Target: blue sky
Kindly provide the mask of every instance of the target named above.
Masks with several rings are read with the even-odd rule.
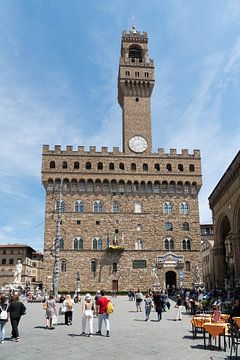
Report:
[[[239,149],[240,137],[239,105],[240,99],[240,0],[210,0],[195,1],[189,0],[137,0],[101,0],[7,0],[0,2],[0,142],[0,197],[1,205],[0,228],[0,244],[13,243],[26,243],[37,249],[42,249],[45,205],[45,194],[41,182],[41,158],[42,144],[48,144],[52,147],[56,144],[68,145],[103,146],[121,146],[121,110],[117,102],[117,78],[121,36],[122,30],[130,29],[133,15],[138,30],[147,31],[149,36],[149,56],[155,60],[155,86],[152,99],[153,148],[163,147],[167,151],[174,147],[180,152],[182,148],[200,149],[202,157],[203,185],[199,198],[201,223],[211,222],[211,213],[208,208],[208,197]]]

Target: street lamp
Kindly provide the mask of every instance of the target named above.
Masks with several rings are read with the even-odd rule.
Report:
[[[77,275],[77,291],[76,289],[77,294],[80,294],[80,273],[78,270]]]

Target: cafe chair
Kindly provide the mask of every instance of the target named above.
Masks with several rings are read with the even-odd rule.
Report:
[[[234,350],[235,354],[235,359],[239,358],[238,357],[238,345],[240,345],[240,336],[239,327],[235,324],[236,325],[230,324],[230,330],[231,344],[230,355],[230,359],[232,359],[232,354]]]

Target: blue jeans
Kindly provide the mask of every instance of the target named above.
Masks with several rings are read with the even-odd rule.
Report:
[[[104,320],[105,326],[107,331],[111,331],[110,330],[109,315],[106,313],[102,314],[98,314],[98,331],[101,331],[102,329],[102,323]]]
[[[149,318],[151,311],[151,306],[147,306],[146,308],[145,306],[145,311],[146,319],[150,319]]]
[[[3,341],[5,337],[5,329],[6,321],[1,320],[0,323],[0,341]]]

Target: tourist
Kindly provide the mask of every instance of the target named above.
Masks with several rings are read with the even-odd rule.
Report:
[[[13,296],[13,301],[9,306],[7,310],[8,314],[8,318],[10,318],[12,329],[12,339],[18,342],[20,338],[19,335],[18,327],[22,314],[23,316],[26,312],[26,308],[22,302],[20,302],[19,298],[19,294],[15,292]]]
[[[46,308],[46,329],[50,329],[50,330],[54,329],[53,324],[53,317],[54,315],[57,316],[56,307],[56,303],[54,299],[53,295],[50,295],[48,301],[47,299],[44,305],[45,310]]]
[[[5,326],[8,320],[7,309],[8,305],[7,304],[7,300],[5,296],[3,294],[0,299],[0,343],[4,343],[5,335]]]
[[[150,296],[148,295],[150,294],[146,294],[144,301],[145,303],[145,317],[146,315],[145,321],[150,321],[149,319],[152,307],[152,300]]]
[[[142,311],[141,306],[141,304],[144,298],[142,293],[138,287],[137,293],[136,291],[135,295],[136,305],[137,312],[140,311],[140,312]]]
[[[72,321],[73,309],[74,302],[70,295],[71,294],[67,294],[64,301],[63,302],[63,307],[65,310],[65,325],[69,325],[68,326],[72,325]]]
[[[88,322],[89,330],[89,337],[92,337],[93,333],[93,317],[95,309],[94,307],[94,303],[89,293],[88,292],[85,296],[85,299],[83,303],[82,310],[82,334],[80,335],[86,335],[85,330],[86,332],[86,325]]]
[[[163,305],[163,300],[159,291],[157,291],[153,296],[153,300],[155,307],[155,308],[157,315],[157,321],[160,321],[162,318],[162,314],[164,303]]]
[[[177,295],[177,299],[176,303],[175,308],[177,308],[176,315],[175,321],[180,320],[181,322],[182,318],[182,299],[180,294]]]
[[[216,305],[216,308],[213,313],[212,321],[215,322],[220,322],[221,318],[221,309],[220,311],[221,306],[220,305]]]
[[[101,290],[100,295],[101,293],[101,297],[97,300],[96,304],[97,308],[96,307],[96,312],[98,316],[98,330],[96,333],[97,335],[101,335],[102,326],[102,322],[104,321],[106,329],[106,336],[109,337],[110,335],[110,328],[109,315],[107,312],[107,305],[110,300],[105,296],[105,291],[103,290]]]

